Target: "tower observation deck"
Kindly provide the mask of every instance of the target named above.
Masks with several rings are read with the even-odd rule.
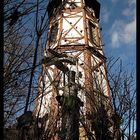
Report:
[[[113,124],[111,120],[112,111],[111,106],[111,102],[110,91],[108,83],[106,64],[106,57],[104,56],[103,47],[100,34],[99,16],[100,14],[100,3],[95,0],[50,0],[47,8],[49,20],[48,34],[47,39],[46,46],[44,52],[44,57],[42,61],[42,72],[39,78],[39,85],[38,89],[39,93],[35,106],[34,113],[39,116],[40,120],[42,119],[42,128],[44,133],[42,137],[46,138],[48,140],[58,139],[65,140],[87,140],[102,139],[102,135],[106,139],[111,139],[111,135],[113,127]]]

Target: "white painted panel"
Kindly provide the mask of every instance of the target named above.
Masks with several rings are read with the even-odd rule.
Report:
[[[65,32],[66,33],[68,34],[64,37],[69,38],[70,37],[71,38],[80,37],[84,36],[83,21],[83,17],[82,19],[79,20],[79,18],[79,17],[75,18],[67,18],[67,22],[64,18],[63,21],[63,29],[62,38],[64,34],[65,36]],[[85,44],[85,40],[83,39],[79,39],[81,40],[78,40],[76,44],[72,43],[70,44],[73,45],[77,45],[77,43],[81,44]],[[71,29],[71,25],[68,23],[70,23],[74,25],[78,20],[80,21],[75,25],[75,29]],[[62,40],[61,43],[61,45],[65,45],[65,44],[70,42],[66,40],[64,40],[66,41]],[[82,13],[79,13],[79,15],[82,15]],[[70,39],[74,41],[76,39]],[[69,29],[70,31],[68,33],[67,32]],[[77,30],[78,31],[80,32],[78,33]],[[78,34],[81,33],[81,34],[82,35]]]
[[[81,0],[68,0],[68,2],[81,2]]]
[[[101,68],[103,74],[102,77],[103,77],[102,80],[103,78],[102,82],[102,86],[104,91],[104,95],[109,96],[108,93],[108,84],[106,80],[106,79],[105,75],[106,77],[105,69],[102,65],[100,68]]]
[[[68,0],[68,2],[75,2],[75,3],[77,6],[78,7],[82,6],[81,5],[81,0]],[[69,8],[70,7],[68,3],[64,6],[67,8]]]
[[[105,74],[105,70],[103,66],[100,66],[101,71],[98,72],[94,71],[94,76],[96,80],[96,82],[94,81],[92,81],[98,84],[94,87],[97,88],[99,88],[99,91],[100,89],[102,93],[103,91],[104,95],[108,96],[108,84],[104,76]]]
[[[66,16],[70,16],[73,17],[71,16],[75,17],[78,16],[76,17],[81,16],[84,14],[81,12],[77,13],[73,12],[70,13],[72,14],[64,13],[63,14],[64,18]]]

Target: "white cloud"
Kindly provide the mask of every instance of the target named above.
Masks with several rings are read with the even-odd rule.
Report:
[[[119,44],[118,45],[119,40],[119,36],[117,31],[116,33],[115,30],[112,35],[112,42],[113,46],[118,46]]]
[[[129,5],[129,6],[135,4],[136,4],[136,0],[127,0]],[[111,0],[113,4],[114,3],[115,3],[119,1],[120,0]]]
[[[136,19],[134,19],[134,20],[127,24],[126,25],[124,29],[124,33],[127,35],[124,37],[124,40],[127,41],[124,43],[128,43],[127,42],[130,43],[132,42],[133,44],[136,40],[135,41],[136,37]]]
[[[126,16],[130,16],[134,19],[136,16],[136,0],[129,0],[128,3],[128,7],[123,10],[122,15]]]
[[[127,16],[129,19],[129,21],[123,18],[124,19],[118,19],[118,20],[116,19],[113,24],[110,31],[111,41],[111,47],[116,48],[116,47],[120,47],[122,45],[129,46],[127,45],[135,44],[136,40],[136,12],[134,6],[135,6],[134,3],[135,5],[135,0],[131,0],[131,1],[129,0],[128,3],[129,7],[127,7],[127,8],[123,10],[122,15]]]
[[[134,5],[136,5],[136,0],[128,0],[128,2],[129,6]]]
[[[113,25],[111,29],[110,36],[111,34],[111,46],[114,47],[118,47],[122,44],[128,45],[129,44],[134,44],[136,40],[136,20],[132,20],[131,22],[127,23],[126,22],[122,20],[118,20],[118,21],[116,20]]]
[[[114,3],[115,3],[119,0],[110,0]]]
[[[123,10],[122,15],[127,16],[132,16],[133,14],[133,12],[129,9],[131,8],[127,8]]]
[[[101,13],[101,18],[104,23],[107,23],[109,21],[110,13],[107,8],[108,7],[103,7],[102,11],[101,9],[102,15]]]

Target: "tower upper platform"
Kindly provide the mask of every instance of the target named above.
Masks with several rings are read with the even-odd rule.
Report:
[[[62,10],[67,4],[69,4],[74,7],[75,6],[81,7],[82,5],[79,3],[84,3],[84,6],[86,6],[92,9],[93,10],[94,10],[96,18],[99,19],[100,13],[100,3],[96,0],[50,0],[48,5],[47,8],[48,13],[49,17],[51,17],[53,13],[53,10],[59,7],[60,6],[62,6]]]

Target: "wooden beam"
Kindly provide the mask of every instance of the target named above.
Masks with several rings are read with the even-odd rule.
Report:
[[[62,11],[62,12],[67,13],[68,13],[72,14],[72,12],[76,12],[73,14],[78,13],[83,11],[82,10],[81,7],[77,7],[74,9],[66,8],[63,10]]]

